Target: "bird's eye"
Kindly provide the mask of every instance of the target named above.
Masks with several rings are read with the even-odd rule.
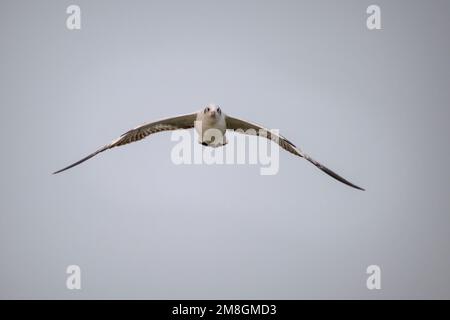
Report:
[[[217,110],[220,115],[221,111],[220,107],[217,108],[217,109]]]
[[[205,107],[204,113],[209,112],[210,108],[208,106],[206,109]]]

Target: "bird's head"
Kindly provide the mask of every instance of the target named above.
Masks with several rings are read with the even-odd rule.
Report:
[[[204,108],[203,112],[204,116],[212,120],[218,120],[222,115],[222,111],[220,107],[218,105],[214,104],[209,104]]]

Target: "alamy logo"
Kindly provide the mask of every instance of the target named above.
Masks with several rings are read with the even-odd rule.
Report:
[[[379,266],[377,265],[371,265],[367,267],[366,272],[366,273],[371,275],[367,278],[366,285],[369,290],[372,290],[377,289],[377,290],[381,289],[381,270]]]
[[[206,130],[202,135],[203,137],[202,142],[207,141],[207,146],[205,147],[197,141],[196,134],[186,130],[172,131],[171,140],[178,143],[172,148],[171,157],[172,162],[177,165],[184,164],[205,164],[209,165],[214,164],[247,164],[260,165],[260,175],[276,175],[279,170],[279,161],[278,130],[270,130],[272,131],[250,129],[245,131],[241,130],[236,130],[236,134],[230,137],[232,139],[226,139],[223,133],[219,130],[213,128]],[[258,136],[262,138],[254,138]]]
[[[369,14],[369,15],[366,21],[366,25],[369,30],[380,30],[381,28],[381,10],[379,6],[377,5],[371,5],[367,8],[366,13]]]
[[[67,289],[72,290],[80,290],[81,288],[81,268],[77,265],[69,265],[66,270],[66,273],[69,274],[69,275],[66,281],[66,285]]]
[[[69,5],[71,6],[67,7],[66,12],[69,15],[66,20],[66,27],[70,30],[80,30],[81,28],[81,10],[79,6],[77,5]]]

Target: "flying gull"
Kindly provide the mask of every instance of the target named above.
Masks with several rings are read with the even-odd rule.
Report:
[[[78,165],[104,151],[140,140],[152,134],[164,131],[195,128],[199,135],[199,143],[211,147],[218,147],[226,144],[225,134],[227,129],[241,133],[260,136],[275,141],[283,149],[299,157],[306,159],[328,175],[345,184],[354,188],[365,191],[364,189],[355,185],[334,172],[304,153],[292,143],[282,136],[274,133],[259,125],[226,115],[218,105],[210,104],[203,109],[194,113],[167,118],[144,124],[128,131],[115,140],[82,159],[60,170],[53,173],[56,174]],[[215,139],[215,135],[209,139],[202,132],[206,133],[210,129],[214,129],[222,134],[223,139]]]

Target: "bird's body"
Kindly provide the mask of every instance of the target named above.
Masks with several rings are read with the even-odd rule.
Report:
[[[227,126],[225,116],[222,112],[220,108],[213,105],[209,105],[203,110],[197,111],[196,120],[194,126],[199,136],[199,143],[206,146],[217,147],[225,145],[227,143],[226,138],[226,132]],[[214,141],[211,141],[211,139],[214,135]],[[217,138],[221,138],[218,142]]]
[[[158,132],[174,130],[195,128],[199,136],[199,143],[208,147],[220,147],[227,144],[226,135],[226,130],[234,130],[241,133],[260,136],[274,141],[282,148],[291,153],[307,160],[327,174],[339,181],[356,189],[364,190],[345,179],[304,153],[292,143],[282,136],[274,133],[259,125],[226,115],[222,111],[217,105],[209,104],[203,109],[194,113],[163,119],[142,125],[128,131],[115,140],[99,149],[86,157],[58,171],[54,172],[54,174],[67,170],[89,159],[102,152],[115,147],[120,146],[140,140],[150,135]]]

